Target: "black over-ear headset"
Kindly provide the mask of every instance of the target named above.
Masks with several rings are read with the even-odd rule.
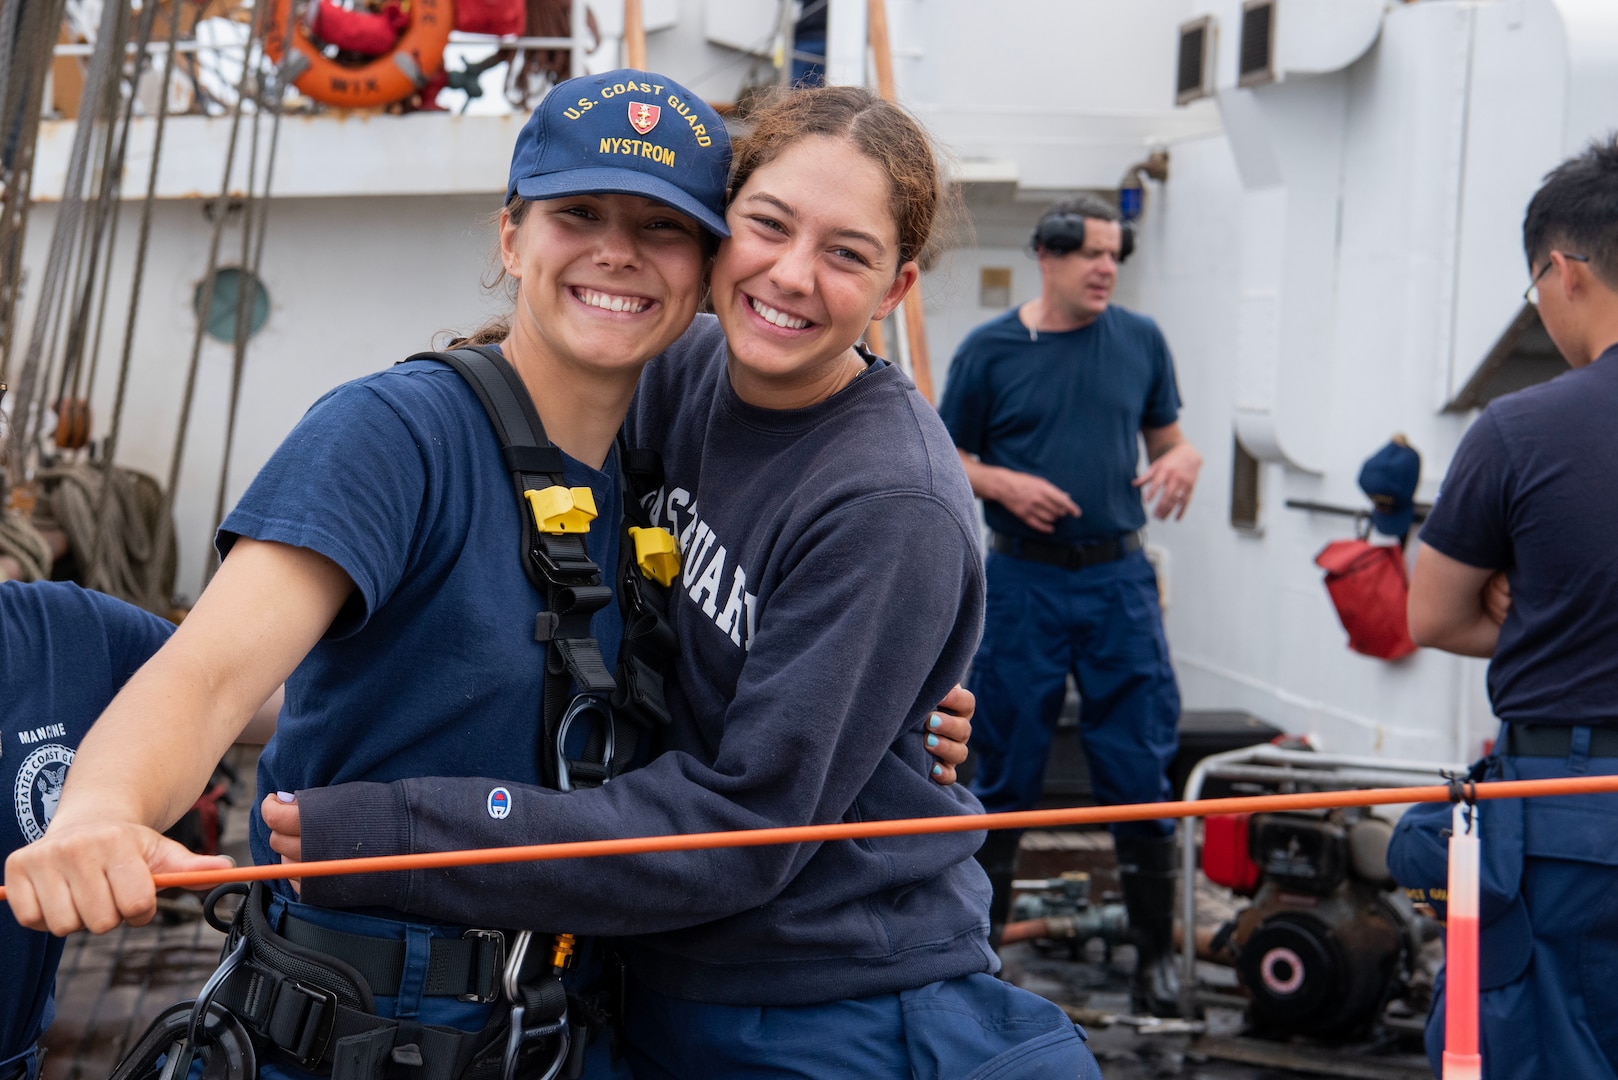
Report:
[[[1085,241],[1085,216],[1075,213],[1052,214],[1040,220],[1031,239],[1031,246],[1037,252],[1042,249],[1056,255],[1063,255],[1083,248]],[[1121,240],[1117,262],[1122,263],[1128,259],[1134,248],[1134,231],[1131,222],[1120,220]]]

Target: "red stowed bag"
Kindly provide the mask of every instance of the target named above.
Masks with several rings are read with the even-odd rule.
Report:
[[[456,0],[454,11],[454,24],[456,29],[465,32],[512,36],[521,35],[525,29],[527,10],[524,0]]]
[[[1408,583],[1402,550],[1396,546],[1372,544],[1362,539],[1334,541],[1325,547],[1314,561],[1326,571],[1325,584],[1349,638],[1349,648],[1366,655],[1391,660],[1406,656],[1418,648],[1409,636],[1407,615]]]
[[[388,3],[381,11],[375,12],[345,9],[333,0],[322,0],[308,14],[308,28],[311,34],[340,49],[373,57],[382,55],[393,49],[410,20],[398,2]]]

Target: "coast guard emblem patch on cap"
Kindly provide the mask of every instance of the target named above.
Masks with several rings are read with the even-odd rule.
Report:
[[[511,808],[511,797],[509,791],[503,787],[498,787],[490,791],[487,802],[487,807],[490,817],[496,820],[503,820],[509,815]]]
[[[47,744],[34,749],[21,764],[15,778],[14,799],[18,823],[25,840],[30,843],[41,838],[57,808],[66,774],[74,756],[73,748],[59,744]]]
[[[639,102],[630,102],[628,106],[628,113],[631,126],[642,136],[647,134],[657,126],[660,116],[660,106]]]

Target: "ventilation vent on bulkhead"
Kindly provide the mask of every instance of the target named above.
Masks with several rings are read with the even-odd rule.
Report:
[[[1277,0],[1244,0],[1239,53],[1238,84],[1245,87],[1276,81],[1274,59],[1275,29]]]
[[[1205,16],[1180,25],[1175,102],[1180,106],[1211,94],[1211,73],[1213,65],[1213,52],[1214,24],[1211,16]]]

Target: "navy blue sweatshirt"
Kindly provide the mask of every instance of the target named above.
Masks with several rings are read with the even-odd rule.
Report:
[[[490,813],[492,779],[440,778],[349,784],[299,793],[306,859],[973,813],[981,808],[964,789],[932,783],[923,727],[934,705],[963,674],[979,638],[983,608],[982,568],[972,497],[954,448],[935,412],[896,367],[877,365],[831,399],[802,410],[772,411],[746,405],[730,388],[717,321],[703,316],[673,348],[647,368],[630,417],[632,440],[664,454],[666,482],[652,503],[656,520],[680,537],[684,565],[670,610],[682,643],[664,755],[601,788],[568,794],[510,784],[510,812]],[[439,919],[590,934],[631,935],[630,961],[645,984],[666,994],[719,1004],[803,1004],[889,992],[996,967],[986,939],[988,886],[972,855],[984,834],[971,833],[313,879],[304,881],[305,900],[327,906],[393,908]]]

